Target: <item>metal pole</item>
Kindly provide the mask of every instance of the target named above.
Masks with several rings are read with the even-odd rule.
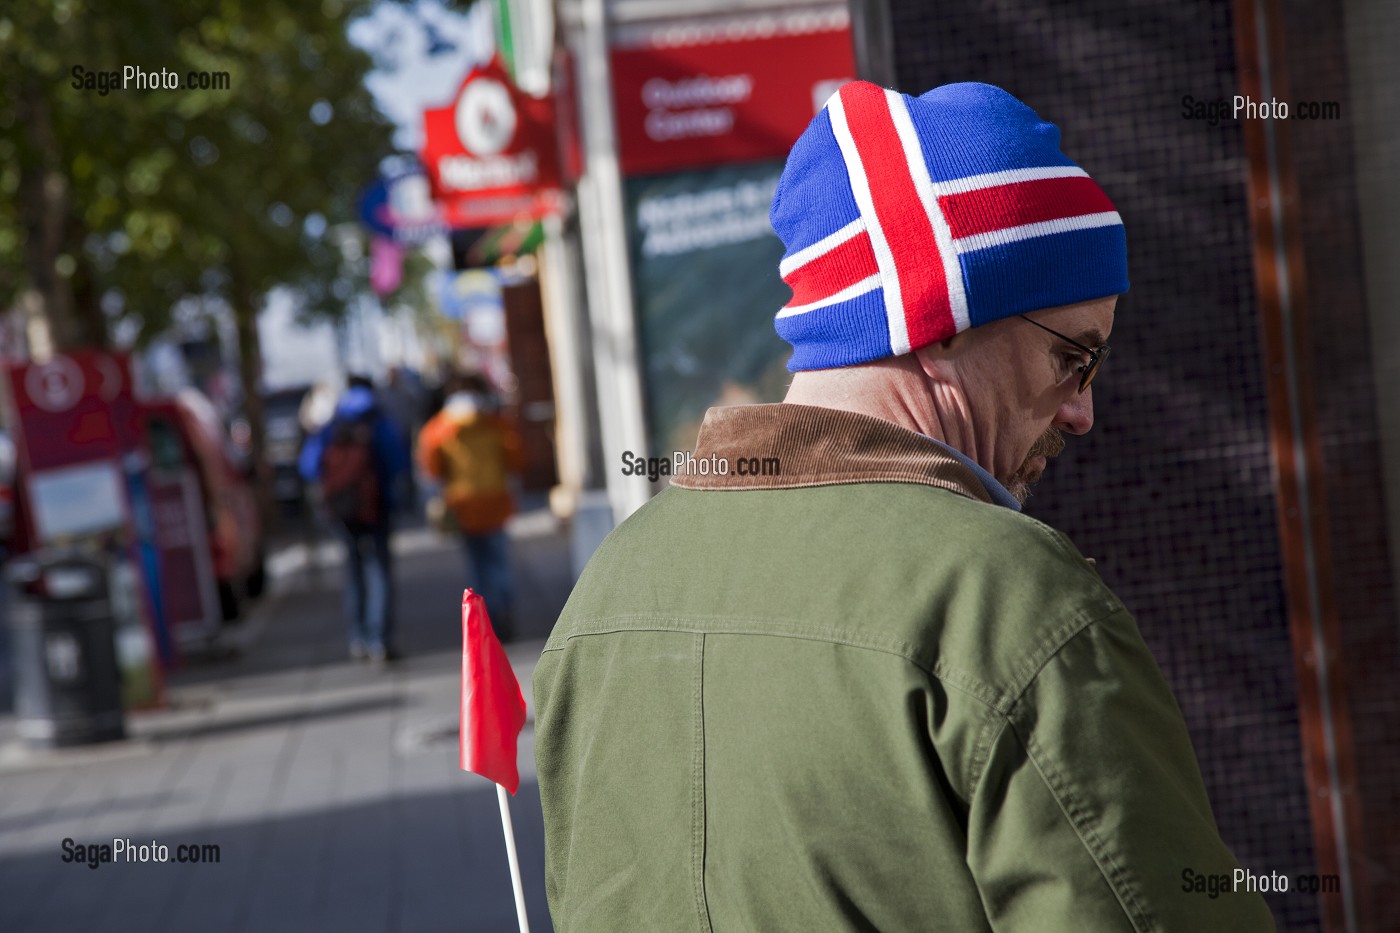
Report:
[[[515,838],[509,807],[507,790],[497,783],[497,792],[503,829],[506,845],[520,933],[529,933],[529,928]]]
[[[1318,559],[1314,544],[1303,418],[1296,369],[1292,364],[1298,353],[1293,344],[1292,301],[1279,176],[1278,143],[1272,120],[1262,120],[1263,126],[1281,327],[1285,355],[1290,364],[1284,369],[1288,390],[1287,404],[1292,431],[1294,477],[1300,508],[1308,610],[1312,624],[1313,648],[1316,665],[1324,755],[1331,793],[1328,800],[1337,849],[1343,911],[1347,933],[1358,933],[1347,824],[1342,802],[1335,721],[1330,687],[1318,574]],[[1273,100],[1272,75],[1270,67],[1268,11],[1264,0],[1255,0],[1256,26],[1262,99]]]
[[[580,184],[580,216],[584,231],[583,242],[605,464],[626,450],[643,457],[648,455],[644,415],[643,384],[636,332],[610,71],[606,0],[581,0],[581,17],[579,93],[584,130],[586,173]],[[649,485],[622,476],[620,470],[604,468],[604,474],[615,523],[624,519],[649,499]]]
[[[544,219],[545,239],[538,251],[540,262],[539,274],[554,383],[556,407],[556,444],[561,486],[568,490],[571,511],[587,481],[588,434],[590,427],[590,413],[586,404],[585,369],[581,361],[582,353],[587,349],[582,339],[578,310],[569,278],[568,259],[563,241],[563,226],[558,217],[548,217]]]

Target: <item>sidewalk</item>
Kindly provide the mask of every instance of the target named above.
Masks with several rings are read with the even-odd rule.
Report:
[[[338,599],[338,549],[294,546],[274,554],[272,592],[233,636],[242,649],[234,656],[191,663],[170,678],[168,710],[129,716],[130,740],[57,752],[30,752],[14,738],[13,717],[0,716],[0,931],[182,931],[514,931],[517,927],[493,784],[457,769],[460,603],[466,564],[456,544],[417,528],[395,536],[398,621],[404,659],[381,672],[348,661]],[[529,702],[532,666],[571,586],[567,539],[542,509],[513,521],[520,640],[506,646]],[[532,930],[551,930],[543,888],[543,834],[533,759],[533,716],[519,743],[522,785],[512,807]],[[170,863],[63,863],[63,839],[80,844],[111,844],[115,838],[170,847]],[[178,844],[218,845],[218,864],[175,863]]]

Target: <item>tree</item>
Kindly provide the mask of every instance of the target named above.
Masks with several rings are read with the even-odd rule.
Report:
[[[261,463],[260,349],[255,321],[268,292],[279,284],[298,288],[319,311],[336,314],[361,284],[344,278],[340,252],[323,237],[329,225],[352,219],[354,199],[390,151],[390,130],[362,82],[373,61],[349,43],[345,27],[369,8],[369,0],[228,0],[207,10],[142,0],[97,3],[59,0],[49,5],[21,4],[0,18],[0,57],[17,66],[0,106],[0,301],[47,323],[56,347],[109,344],[112,323],[130,321],[147,337],[168,327],[172,306],[187,296],[217,297],[233,309],[255,458]],[[177,81],[180,88],[138,89],[128,65],[161,82]]]

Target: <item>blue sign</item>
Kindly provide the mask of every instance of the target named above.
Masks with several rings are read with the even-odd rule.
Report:
[[[390,238],[403,245],[414,245],[447,231],[436,203],[432,200],[428,179],[421,171],[415,169],[401,174],[380,177],[365,189],[359,200],[358,208],[361,221],[373,233]]]

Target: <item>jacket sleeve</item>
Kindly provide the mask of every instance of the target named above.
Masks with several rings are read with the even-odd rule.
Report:
[[[441,480],[443,472],[438,452],[442,442],[443,422],[440,414],[430,419],[419,432],[417,447],[417,458],[419,466],[430,476]]]
[[[1234,870],[1240,867],[1219,836],[1183,718],[1132,618],[1121,609],[1083,629],[1053,655],[1003,716],[988,720],[985,762],[975,786],[969,814],[968,859],[992,927],[997,933],[1093,931],[1262,933],[1275,928],[1262,895],[1233,890]]]
[[[298,470],[303,480],[309,483],[319,482],[320,462],[328,427],[323,428],[308,436],[302,447],[298,460]]]

